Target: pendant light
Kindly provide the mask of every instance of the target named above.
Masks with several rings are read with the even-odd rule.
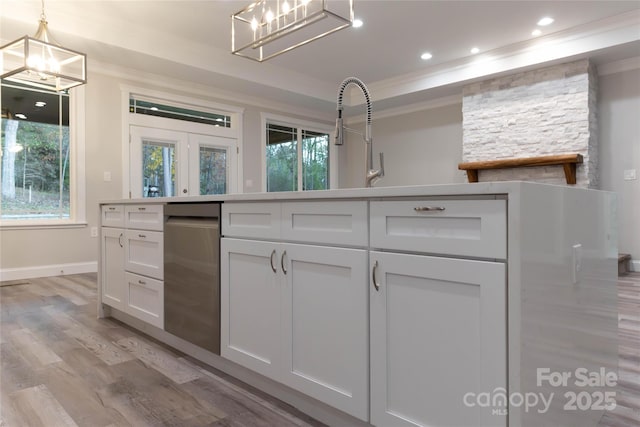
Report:
[[[232,15],[232,54],[247,58],[260,62],[264,61],[328,35],[340,30],[351,26],[354,19],[353,0],[256,0],[238,12]]]
[[[60,46],[50,35],[44,9],[44,0],[42,0],[42,10],[37,32],[33,37],[25,36],[5,45],[0,48],[0,79],[37,87],[50,90],[61,91],[86,83],[86,55]]]

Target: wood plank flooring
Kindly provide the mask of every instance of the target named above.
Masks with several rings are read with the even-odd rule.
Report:
[[[208,426],[215,427],[284,426],[322,426],[322,424],[301,413],[294,408],[193,359],[113,319],[96,319],[96,274],[83,274],[0,283],[0,426],[58,427],[69,426]]]
[[[84,274],[0,283],[0,426],[89,426],[209,426],[213,427],[294,426],[323,426],[316,421],[285,404],[112,319],[96,319],[96,274]],[[602,418],[600,427],[640,427],[640,273],[631,273],[619,279],[619,379],[616,393],[617,407]]]

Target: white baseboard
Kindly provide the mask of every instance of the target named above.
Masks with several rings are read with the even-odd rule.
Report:
[[[640,260],[632,260],[629,262],[630,270],[630,271],[639,272],[640,272]]]
[[[97,272],[98,264],[97,262],[76,263],[40,266],[34,266],[19,268],[0,269],[0,281],[20,280],[43,277],[59,276],[72,274],[76,274]]]

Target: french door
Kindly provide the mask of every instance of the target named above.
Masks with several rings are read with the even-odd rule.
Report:
[[[237,139],[141,126],[130,126],[130,196],[134,198],[155,197],[168,197],[223,194],[237,191],[236,175],[237,159]]]

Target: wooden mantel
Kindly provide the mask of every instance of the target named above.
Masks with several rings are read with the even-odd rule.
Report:
[[[487,161],[467,162],[458,164],[458,169],[466,171],[469,183],[478,182],[478,171],[482,170],[512,168],[541,166],[562,165],[563,167],[567,184],[576,184],[576,165],[583,163],[583,157],[579,154],[563,154],[561,155],[553,155],[524,158],[512,158]]]

